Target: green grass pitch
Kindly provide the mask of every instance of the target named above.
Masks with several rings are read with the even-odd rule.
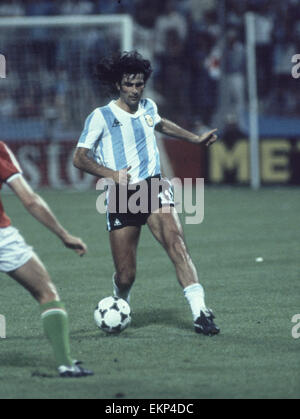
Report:
[[[63,380],[56,376],[51,350],[42,331],[38,305],[26,291],[2,273],[0,279],[0,313],[6,316],[8,338],[0,340],[0,398],[63,398],[136,399],[267,398],[300,398],[300,339],[292,338],[292,317],[300,312],[299,225],[300,203],[299,188],[264,188],[257,192],[245,188],[205,187],[205,219],[201,225],[184,225],[187,244],[206,292],[206,302],[214,311],[222,333],[214,338],[196,335],[193,330],[190,310],[175,277],[174,269],[164,252],[144,226],[139,246],[137,279],[132,294],[133,321],[130,327],[118,336],[106,335],[95,327],[92,313],[99,299],[112,294],[112,277],[113,268],[104,216],[96,212],[97,191],[79,193],[47,191],[41,192],[61,221],[72,233],[80,236],[88,243],[89,253],[82,259],[62,246],[56,238],[32,218],[13,195],[5,195],[3,199],[7,211],[28,242],[35,248],[47,267],[69,311],[73,357],[85,361],[86,366],[95,371],[95,376],[76,380]],[[263,257],[263,263],[256,263],[256,257]]]

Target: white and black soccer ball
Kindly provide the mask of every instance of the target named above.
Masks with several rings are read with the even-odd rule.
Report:
[[[124,330],[130,324],[131,320],[131,310],[129,304],[123,299],[112,296],[103,299],[99,302],[94,312],[94,318],[97,326],[102,330],[108,333],[118,333]]]

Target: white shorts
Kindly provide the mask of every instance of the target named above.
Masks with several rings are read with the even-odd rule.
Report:
[[[24,265],[33,255],[33,250],[25,241],[17,229],[11,226],[9,226],[4,228],[0,228],[0,272],[9,272],[17,269]]]

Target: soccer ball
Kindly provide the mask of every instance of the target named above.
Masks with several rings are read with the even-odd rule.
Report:
[[[122,331],[130,324],[131,320],[131,310],[129,304],[123,299],[111,296],[103,299],[99,302],[94,312],[94,318],[97,326],[102,330],[108,333],[118,333]]]

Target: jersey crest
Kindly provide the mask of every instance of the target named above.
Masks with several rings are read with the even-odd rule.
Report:
[[[146,122],[149,127],[153,127],[154,125],[154,121],[151,115],[147,114],[146,113],[145,118]]]

